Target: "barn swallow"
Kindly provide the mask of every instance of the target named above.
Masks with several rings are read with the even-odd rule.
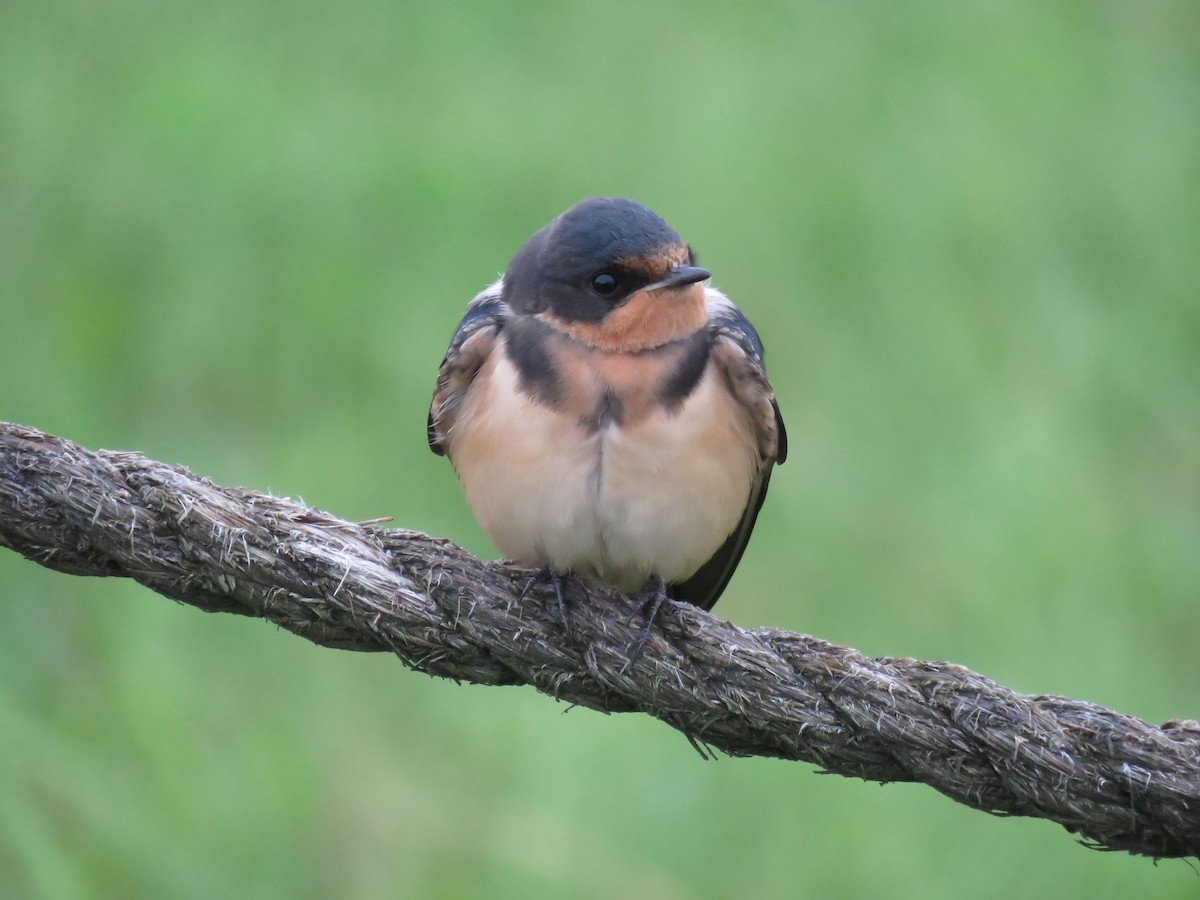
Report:
[[[569,631],[560,578],[569,572],[643,597],[647,636],[665,597],[710,609],[721,595],[741,558],[766,493],[772,467],[786,458],[786,431],[763,364],[763,344],[750,322],[724,294],[704,283],[711,277],[676,231],[650,209],[627,199],[591,198],[574,205],[528,239],[512,259],[503,276],[472,299],[441,363],[427,423],[432,452],[448,456],[479,524],[505,556],[523,565],[550,569],[564,626]]]

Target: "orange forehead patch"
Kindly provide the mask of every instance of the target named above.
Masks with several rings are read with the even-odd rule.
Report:
[[[642,273],[652,281],[656,281],[667,276],[671,269],[677,266],[689,264],[690,258],[690,252],[688,247],[684,245],[665,245],[648,255],[637,257],[625,257],[617,260],[618,265],[627,270]]]

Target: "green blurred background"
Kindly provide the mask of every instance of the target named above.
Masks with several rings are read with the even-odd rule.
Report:
[[[1069,694],[1156,721],[1200,714],[1200,7],[1193,3],[509,3],[185,4],[10,1],[0,6],[0,415],[97,447],[136,449],[217,480],[293,496],[353,520],[383,516],[493,554],[462,502],[450,468],[425,449],[424,420],[436,366],[465,304],[529,234],[580,197],[630,195],[666,216],[759,326],[793,441],[744,563],[717,611],[740,624],[803,630],[868,652],[956,660],[1022,691]],[[513,897],[1196,896],[1195,869],[1082,849],[1058,825],[973,813],[918,785],[873,786],[770,760],[701,761],[682,737],[648,718],[566,710],[531,690],[460,686],[407,672],[395,659],[318,649],[261,623],[181,608],[130,583],[65,577],[0,551],[0,892],[6,896]]]

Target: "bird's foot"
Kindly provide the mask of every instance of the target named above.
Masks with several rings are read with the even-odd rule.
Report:
[[[558,616],[565,636],[568,641],[572,640],[572,634],[567,607],[566,596],[565,579],[563,575],[547,567],[546,573],[554,589]]]
[[[644,617],[645,623],[631,648],[627,666],[636,661],[642,653],[656,623],[658,615],[663,605],[668,599],[665,583],[659,575],[652,575],[643,590],[638,596],[634,614],[629,619],[630,624],[639,611]]]

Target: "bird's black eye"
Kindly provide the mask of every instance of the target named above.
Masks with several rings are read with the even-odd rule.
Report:
[[[610,272],[606,271],[602,271],[593,276],[591,280],[591,286],[594,291],[602,296],[610,296],[615,293],[619,286],[619,282],[616,276]]]

